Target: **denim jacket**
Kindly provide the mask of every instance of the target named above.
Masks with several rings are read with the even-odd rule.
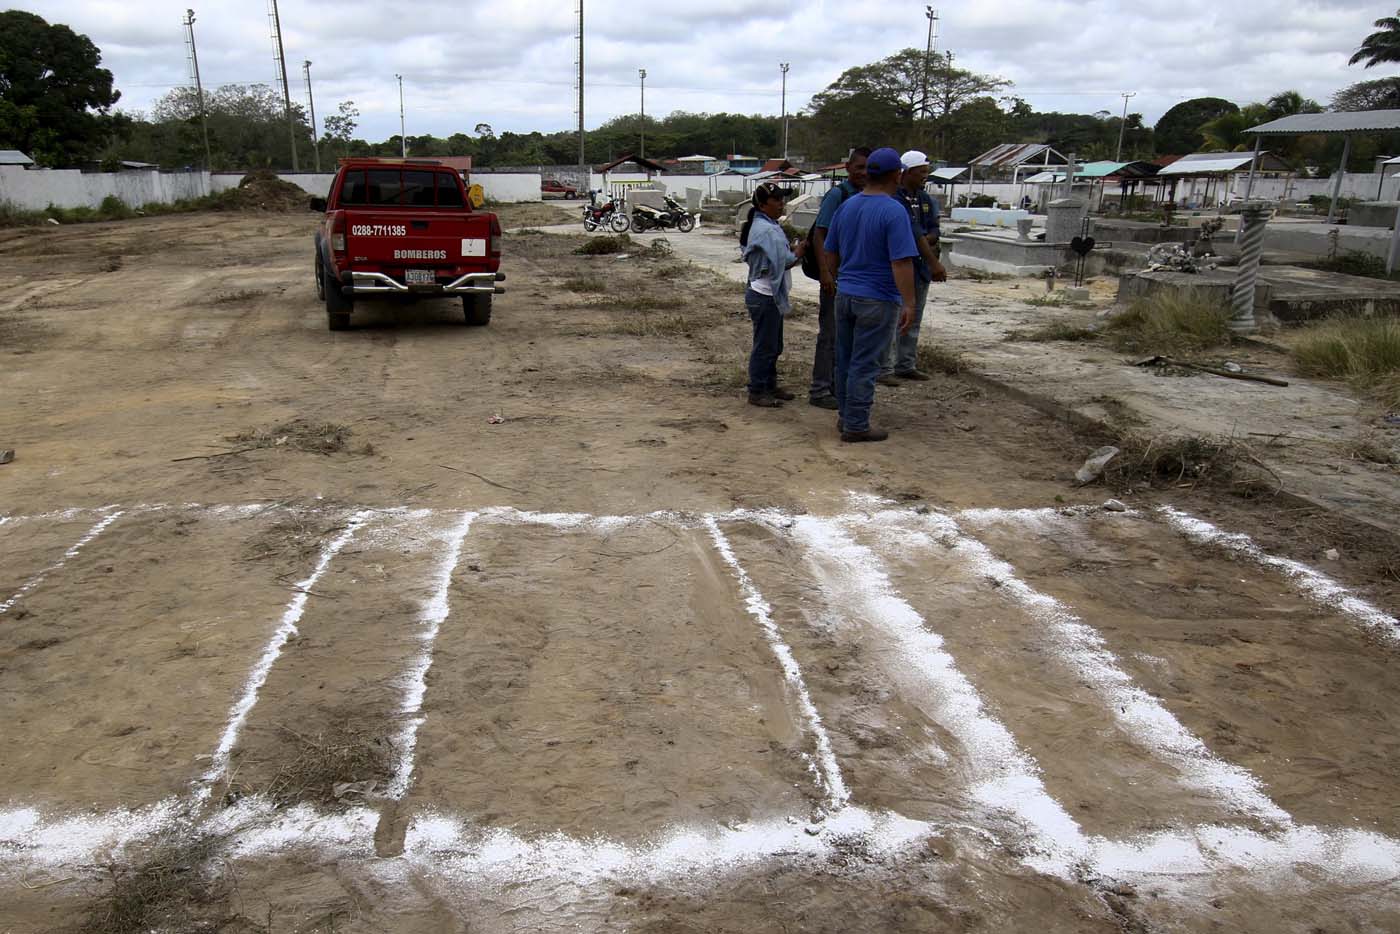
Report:
[[[791,312],[790,298],[791,276],[789,268],[798,259],[789,246],[786,235],[780,225],[762,212],[755,210],[748,243],[742,254],[748,265],[748,282],[764,277],[771,282],[773,297],[781,315],[785,317]]]

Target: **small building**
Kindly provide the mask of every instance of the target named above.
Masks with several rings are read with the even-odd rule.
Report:
[[[33,160],[25,154],[17,150],[0,150],[0,166],[19,166],[27,169],[32,168],[35,164]]]
[[[729,166],[728,161],[713,156],[698,154],[678,158],[670,161],[675,162],[677,172],[685,174],[702,174],[706,175],[715,174],[725,171]]]
[[[727,158],[728,166],[727,171],[737,174],[750,175],[762,170],[764,162],[760,157],[737,154],[729,154]]]
[[[665,167],[659,162],[635,155],[631,153],[627,153],[610,162],[597,167],[594,171],[605,176],[611,174],[644,174],[649,176],[666,172]]]
[[[467,156],[443,156],[431,157],[441,164],[455,169],[465,179],[469,178],[473,167],[473,156],[465,155]]]
[[[1047,144],[1031,143],[1005,143],[992,148],[969,162],[968,183],[979,178],[984,181],[1000,179],[1009,181],[1013,184],[1019,184],[1021,171],[1039,169],[1043,171],[1053,165],[1065,165],[1068,161],[1064,156]]]
[[[1161,168],[1158,173],[1159,178],[1171,184],[1168,199],[1178,201],[1178,183],[1188,183],[1180,197],[1188,208],[1208,207],[1228,203],[1234,195],[1235,179],[1249,175],[1255,154],[1248,152],[1206,152],[1186,155]],[[1260,151],[1256,174],[1268,176],[1292,174],[1291,168],[1278,157],[1267,151]]]
[[[1143,161],[1116,162],[1108,159],[1076,165],[1072,185],[1076,189],[1082,188],[1091,210],[1101,210],[1110,186],[1117,185],[1121,208],[1127,199],[1134,196],[1138,185],[1153,185],[1160,168],[1155,163]],[[1040,189],[1036,201],[1044,211],[1049,201],[1064,194],[1063,189],[1066,173],[1063,167],[1058,170],[1043,171],[1023,180],[1023,184],[1036,186]]]

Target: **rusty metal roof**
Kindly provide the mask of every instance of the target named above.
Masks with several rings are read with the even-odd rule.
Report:
[[[1051,164],[1062,164],[1067,160],[1047,144],[1031,143],[1005,143],[997,146],[974,159],[969,164],[974,167],[1014,167],[1036,159],[1043,159],[1047,151],[1051,157]]]

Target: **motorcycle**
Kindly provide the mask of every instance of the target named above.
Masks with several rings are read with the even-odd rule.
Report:
[[[582,219],[585,230],[591,232],[609,225],[617,214],[619,206],[615,200],[610,200],[601,205],[594,204],[584,205]]]
[[[670,196],[665,196],[666,209],[662,210],[642,203],[633,207],[630,225],[632,232],[639,233],[652,229],[675,229],[681,232],[689,232],[695,227],[694,217]]]

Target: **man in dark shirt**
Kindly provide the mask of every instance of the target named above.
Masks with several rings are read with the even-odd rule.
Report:
[[[899,386],[901,380],[925,381],[930,377],[917,368],[917,352],[920,329],[931,281],[946,276],[935,252],[939,236],[939,209],[924,187],[929,171],[929,161],[922,151],[908,151],[901,156],[902,174],[898,197],[909,213],[914,237],[919,254],[914,263],[915,279],[914,320],[909,329],[894,336],[882,360],[879,384],[889,386]]]
[[[823,253],[823,246],[833,217],[840,206],[865,186],[867,159],[871,151],[864,146],[852,149],[846,163],[847,178],[827,192],[823,198],[813,228],[812,246],[816,254],[820,270],[819,327],[809,392],[809,403],[815,406],[833,410],[838,408],[834,392],[835,335],[835,298],[837,289],[834,274],[828,272]]]
[[[889,432],[870,426],[870,415],[880,363],[895,330],[906,331],[914,319],[914,258],[919,255],[906,208],[895,198],[902,169],[898,152],[884,147],[869,155],[866,188],[842,204],[835,214],[823,245],[827,272],[837,283],[835,308],[836,330],[835,390],[840,413],[838,427],[844,442],[873,442],[885,440]]]

